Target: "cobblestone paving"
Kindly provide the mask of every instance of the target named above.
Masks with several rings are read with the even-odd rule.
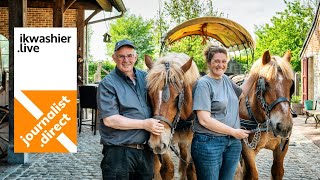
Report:
[[[101,171],[99,166],[102,158],[101,151],[102,147],[99,143],[99,134],[93,136],[89,129],[85,129],[78,137],[78,153],[70,154],[31,154],[29,162],[25,164],[12,166],[0,174],[0,179],[78,179],[101,179]],[[320,180],[320,148],[314,144],[294,128],[290,144],[289,150],[285,159],[285,172],[284,179],[297,179]],[[272,152],[268,150],[261,150],[257,157],[257,161],[260,179],[264,180],[266,179],[270,179],[270,172],[272,161]],[[303,119],[296,118],[295,121],[302,121]],[[178,179],[178,173],[175,173],[175,179]],[[177,164],[177,158],[175,158],[175,164]]]

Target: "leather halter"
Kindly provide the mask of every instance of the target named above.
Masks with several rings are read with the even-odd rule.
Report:
[[[180,119],[181,112],[184,101],[184,89],[183,82],[170,82],[170,64],[169,62],[165,62],[165,66],[166,74],[165,84],[162,91],[163,91],[161,99],[165,102],[168,102],[170,98],[170,91],[169,84],[171,83],[175,88],[178,92],[178,99],[177,108],[178,110],[174,118],[173,122],[162,116],[155,116],[152,118],[157,119],[168,124],[171,129],[171,139],[174,132]],[[182,84],[182,88],[183,89],[179,90],[177,83],[181,83]]]
[[[245,127],[254,131],[256,131],[256,128],[262,129],[260,130],[264,132],[269,130],[268,129],[269,125],[270,127],[270,113],[273,108],[278,104],[282,102],[286,102],[290,103],[289,99],[285,97],[280,97],[278,98],[269,105],[266,101],[264,97],[264,94],[266,90],[265,84],[265,79],[261,77],[258,79],[257,88],[255,94],[260,101],[260,103],[266,115],[267,119],[262,123],[258,122],[256,118],[254,116],[251,107],[250,108],[248,96],[246,98],[246,106],[250,117],[250,121],[241,121],[241,126]],[[294,87],[294,82],[292,81],[293,84],[290,89],[290,97],[293,93]]]
[[[170,149],[174,152],[179,159],[184,162],[189,163],[182,159],[178,151],[174,146],[172,142],[173,135],[178,124],[180,119],[181,112],[184,102],[184,86],[183,81],[177,82],[171,82],[169,78],[170,73],[169,68],[170,70],[170,64],[167,62],[165,62],[166,77],[165,82],[165,86],[163,87],[161,100],[164,102],[168,102],[170,98],[170,91],[169,84],[171,83],[178,92],[177,109],[178,110],[174,118],[173,122],[162,116],[154,116],[153,118],[159,120],[168,124],[171,129],[170,141],[169,145]],[[195,117],[196,116],[192,113],[190,117],[185,120],[191,122]],[[191,125],[191,123],[185,123],[181,126],[186,127]],[[177,84],[179,82],[182,88],[180,91]]]
[[[241,126],[246,128],[247,129],[251,130],[251,132],[255,134],[251,143],[250,144],[246,138],[245,142],[249,148],[254,149],[256,148],[257,144],[260,140],[261,132],[265,132],[269,131],[270,124],[271,122],[270,117],[270,113],[273,108],[278,104],[282,102],[286,102],[290,103],[290,101],[285,97],[280,97],[278,98],[269,105],[266,101],[264,97],[264,94],[266,90],[265,85],[265,79],[264,79],[260,77],[258,80],[257,87],[255,94],[260,101],[260,103],[265,113],[267,118],[263,123],[259,123],[254,116],[250,106],[249,104],[248,95],[246,98],[246,105],[248,113],[250,117],[250,120],[246,120],[240,119],[240,122]],[[281,139],[280,148],[281,151],[285,151],[284,150],[288,142],[288,139]],[[290,88],[290,99],[294,91],[294,82],[292,79],[292,85]],[[291,108],[290,109],[291,113],[293,112]],[[273,128],[271,125],[271,129],[273,130]]]

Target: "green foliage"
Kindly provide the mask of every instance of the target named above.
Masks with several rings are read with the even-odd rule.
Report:
[[[169,27],[175,26],[184,22],[185,21],[198,17],[207,16],[223,16],[223,14],[216,11],[214,11],[213,4],[212,0],[205,0],[201,1],[195,0],[172,0],[170,1],[165,1],[164,5],[163,12],[159,13],[160,14],[156,22],[158,26],[158,30],[160,34],[164,34],[168,31]],[[186,37],[181,39],[173,44],[167,48],[167,51],[183,52],[194,58],[194,60],[198,67],[199,71],[206,72],[207,66],[205,60],[203,56],[203,50],[205,46],[205,41],[202,37],[198,36],[192,37]]]
[[[171,23],[181,24],[183,22],[189,20],[193,18],[204,16],[221,16],[224,14],[220,13],[220,14],[216,11],[214,11],[213,4],[212,0],[205,0],[201,2],[198,0],[172,0],[170,1],[165,1],[164,9],[165,15],[169,16],[171,20]]]
[[[89,70],[88,75],[88,79],[89,83],[94,83],[94,74],[96,73],[98,65],[98,63],[99,63],[101,62],[96,62],[90,61],[88,67],[89,65],[88,70]],[[116,64],[112,61],[105,61],[104,63],[103,61],[102,67],[104,70],[101,70],[101,79],[102,79],[108,74],[104,71],[105,70],[109,72],[110,73],[116,66]]]
[[[313,15],[312,8],[303,6],[298,0],[295,0],[292,2],[285,1],[286,5],[286,9],[282,12],[278,12],[271,20],[271,24],[266,24],[262,26],[256,28],[255,35],[256,33],[257,39],[255,57],[260,58],[264,51],[269,50],[272,55],[276,55],[283,56],[287,50],[291,50],[292,54],[291,64],[292,64],[295,71],[300,72],[301,70],[301,65],[299,55],[303,44],[307,34],[311,26]]]
[[[299,96],[295,96],[293,95],[291,99],[291,103],[301,103],[301,97]]]
[[[205,46],[201,45],[202,41],[202,38],[198,36],[193,36],[195,37],[187,37],[182,39],[178,42],[173,44],[170,48],[170,51],[179,52],[185,53],[191,57],[193,57],[193,62],[194,60],[200,72],[206,72],[207,67],[206,62],[203,56],[202,52]]]
[[[88,72],[89,70],[88,75],[88,81],[89,83],[93,83],[94,81],[94,75],[97,69],[97,63],[92,61],[90,61],[88,65]]]
[[[110,34],[112,37],[112,42],[107,45],[108,51],[108,55],[112,55],[114,50],[114,46],[116,42],[123,39],[127,39],[132,41],[136,47],[138,55],[138,60],[136,64],[139,68],[143,67],[144,62],[143,60],[145,54],[153,55],[155,47],[155,39],[152,33],[153,31],[153,20],[144,20],[141,16],[137,16],[129,14],[125,14],[125,16],[116,20],[115,22],[110,25]]]

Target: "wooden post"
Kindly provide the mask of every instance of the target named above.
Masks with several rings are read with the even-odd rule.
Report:
[[[64,21],[64,10],[65,0],[54,0],[53,3],[54,1],[53,14],[53,27],[63,27]]]
[[[13,53],[14,45],[14,27],[23,27],[26,23],[27,0],[11,0],[8,2],[9,12],[9,135],[8,158],[8,163],[19,164],[24,163],[28,161],[28,154],[26,153],[14,153],[14,51]]]
[[[84,16],[84,9],[80,8],[81,9],[77,9],[77,18],[76,22],[77,28],[77,65],[77,69],[78,85],[82,85],[83,83],[84,74],[83,72],[84,54]]]

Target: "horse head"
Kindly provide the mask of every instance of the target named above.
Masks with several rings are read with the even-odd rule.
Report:
[[[153,108],[153,114],[155,119],[159,119],[161,123],[165,125],[165,131],[159,136],[151,134],[148,142],[150,146],[155,154],[164,154],[168,149],[170,145],[174,131],[178,122],[180,119],[185,120],[192,115],[192,87],[198,78],[199,74],[197,67],[190,57],[182,53],[171,53],[159,59],[157,62],[153,63],[150,56],[145,56],[145,62],[149,69],[147,77],[148,94]]]
[[[277,56],[271,56],[268,50],[263,55],[261,59],[257,60],[253,65],[250,72],[251,73],[259,74],[259,79],[255,83],[249,94],[249,103],[252,109],[253,114],[256,120],[259,124],[267,123],[271,129],[275,137],[289,138],[291,134],[293,124],[291,111],[290,106],[290,99],[293,92],[294,83],[293,78],[294,77],[292,68],[290,64],[291,57],[291,53],[289,50],[282,58]]]

